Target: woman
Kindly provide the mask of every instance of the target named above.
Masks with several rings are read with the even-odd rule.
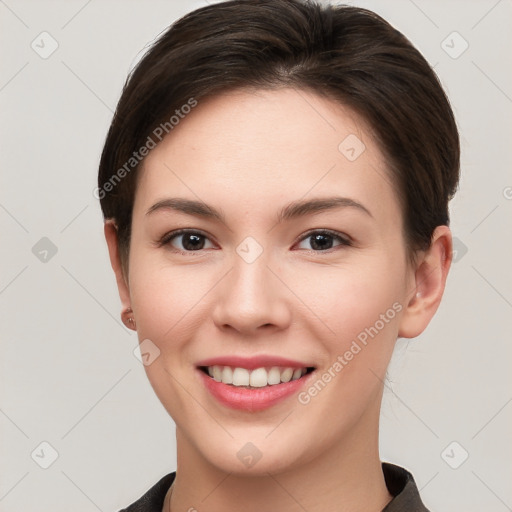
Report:
[[[405,37],[372,11],[348,6],[326,6],[294,0],[234,0],[196,10],[175,23],[155,43],[128,78],[102,152],[97,191],[105,220],[105,236],[123,307],[122,320],[138,334],[145,369],[154,391],[176,424],[177,471],[164,476],[126,511],[262,511],[425,511],[412,475],[405,468],[379,461],[379,414],[386,371],[397,337],[414,338],[424,331],[440,304],[451,262],[452,243],[447,209],[459,179],[459,137],[450,104],[430,66]]]

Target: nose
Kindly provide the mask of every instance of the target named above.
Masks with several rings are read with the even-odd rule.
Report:
[[[247,335],[256,334],[265,330],[267,333],[287,328],[291,320],[291,313],[290,302],[293,295],[287,286],[279,271],[270,267],[276,266],[268,263],[265,252],[253,262],[248,263],[236,255],[231,269],[216,287],[215,304],[213,314],[213,319],[218,328],[224,331],[233,330],[241,334]]]

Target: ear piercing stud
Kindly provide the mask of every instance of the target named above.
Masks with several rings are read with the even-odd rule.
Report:
[[[131,328],[136,329],[136,323],[134,318],[132,314],[133,312],[132,308],[130,307],[129,307],[123,312],[122,316],[123,322],[129,327],[133,327]],[[127,317],[126,316],[126,315],[131,315]]]

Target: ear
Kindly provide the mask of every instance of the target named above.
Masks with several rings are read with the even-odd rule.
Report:
[[[452,236],[449,227],[444,226],[437,226],[433,234],[430,248],[424,252],[413,270],[414,278],[407,294],[407,305],[404,309],[400,322],[398,337],[414,338],[423,332],[436,312],[443,296],[447,277],[452,261]]]
[[[118,242],[118,231],[114,219],[106,219],[104,226],[104,232],[108,248],[111,265],[116,277],[117,285],[122,307],[122,311],[124,311],[131,306],[131,302],[129,289],[128,280],[124,275],[121,264],[121,260],[119,255]]]

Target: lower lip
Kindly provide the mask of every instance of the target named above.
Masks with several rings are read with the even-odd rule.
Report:
[[[304,386],[314,372],[309,373],[296,380],[284,383],[258,388],[248,389],[218,382],[206,374],[202,370],[197,369],[205,386],[212,395],[221,403],[233,409],[252,411],[258,411],[266,409],[278,403],[296,393],[300,388]]]

